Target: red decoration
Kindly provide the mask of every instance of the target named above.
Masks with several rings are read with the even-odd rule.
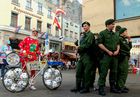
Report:
[[[61,29],[60,25],[57,18],[55,16],[53,24],[56,24],[59,30],[60,29]]]

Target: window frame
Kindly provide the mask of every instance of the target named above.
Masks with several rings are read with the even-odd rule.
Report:
[[[42,21],[39,20],[37,20],[37,30],[40,32],[42,31]],[[41,26],[39,27],[39,26]],[[39,24],[40,24],[40,25]]]
[[[25,30],[31,30],[31,21],[31,17],[25,16],[25,24]],[[30,24],[27,26],[28,23],[26,23],[27,22],[30,22]],[[28,18],[30,21],[27,21],[27,17]]]
[[[15,27],[17,27],[18,23],[18,13],[14,12],[11,12],[11,22],[10,26]],[[13,14],[17,16],[14,16],[14,18],[15,18],[17,19],[13,19],[13,15]],[[15,22],[15,20],[16,20],[16,21]]]

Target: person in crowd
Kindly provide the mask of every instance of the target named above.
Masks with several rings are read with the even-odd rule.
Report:
[[[117,25],[115,28],[115,33],[119,36],[120,33],[119,32],[120,28],[121,30],[121,26]]]
[[[102,59],[100,59],[100,74],[98,82],[99,88],[99,95],[105,96],[106,94],[104,89],[106,80],[106,77],[108,73],[109,68],[110,70],[109,80],[110,84],[110,92],[115,93],[117,93],[118,92],[115,86],[116,84],[117,73],[118,61],[118,56],[120,48],[119,41],[119,36],[113,32],[114,27],[115,23],[115,20],[113,19],[109,19],[105,21],[105,23],[106,29],[100,32],[99,34],[98,41],[98,45],[100,49],[104,52],[104,55]]]
[[[10,41],[8,40],[6,41],[5,42],[3,46],[2,45],[1,51],[2,55],[1,55],[3,58],[3,64],[1,64],[1,80],[3,77],[6,69],[6,65],[8,65],[6,61],[6,55],[10,53],[11,51],[12,53],[12,49],[10,45]]]
[[[90,83],[92,82],[90,82],[92,78],[91,77],[91,73],[93,66],[93,61],[92,59],[94,55],[93,56],[93,51],[94,51],[93,47],[95,43],[95,39],[94,35],[90,30],[90,24],[89,22],[86,22],[82,23],[82,25],[84,32],[83,31],[84,35],[80,40],[80,45],[78,46],[77,47],[79,55],[80,55],[80,60],[79,58],[76,70],[76,88],[72,89],[71,92],[75,92],[86,93],[90,92],[89,87],[90,89]]]
[[[69,60],[68,59],[66,64],[67,70],[71,69],[71,61]]]
[[[100,65],[100,60],[103,56],[102,52],[98,46],[98,42],[97,38],[98,40],[98,35],[96,34],[95,40],[94,53],[94,57],[93,58],[94,62],[93,66],[94,64],[93,69],[91,73],[92,77],[92,78],[90,86],[93,90],[99,90],[97,89],[99,88],[94,85],[96,76],[96,73],[97,69],[99,74],[100,72],[100,67],[99,63]]]
[[[130,51],[132,47],[132,44],[130,36],[129,36],[126,28],[121,28],[119,32],[120,34],[120,53],[119,58],[118,71],[117,84],[117,88],[119,92],[120,90],[120,93],[128,93],[128,91],[129,89],[125,87],[126,80],[127,78],[129,65],[128,64],[129,59],[130,55]]]
[[[25,71],[26,67],[26,63],[32,61],[34,61],[38,59],[38,54],[40,54],[39,47],[38,35],[38,31],[37,30],[33,30],[32,33],[32,35],[25,38],[24,40],[19,43],[20,51],[21,60],[22,64],[22,67]],[[30,85],[29,84],[30,89],[35,90],[36,90],[36,89],[33,82],[32,83],[32,79],[35,75],[35,70],[31,70],[31,74]]]
[[[18,50],[20,49],[18,45],[19,45],[20,41],[19,39],[14,36],[16,35],[14,35],[9,38],[10,42],[10,45],[14,51],[15,49]]]

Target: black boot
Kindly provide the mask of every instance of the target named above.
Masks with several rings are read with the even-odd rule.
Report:
[[[118,89],[116,89],[115,85],[112,85],[110,88],[110,92],[113,93],[120,93],[122,92]]]
[[[103,96],[107,95],[106,94],[104,90],[104,87],[99,87],[99,91],[98,89],[99,95]]]
[[[84,88],[81,90],[80,91],[81,95],[83,93],[89,93],[90,92],[89,88]]]
[[[80,92],[81,88],[81,80],[76,80],[76,88],[69,90],[72,92],[76,92],[74,93],[79,92]]]
[[[128,93],[128,90],[124,89],[126,88],[122,88],[120,89],[121,93]]]
[[[125,85],[124,90],[125,90],[129,91],[129,87],[128,89]]]

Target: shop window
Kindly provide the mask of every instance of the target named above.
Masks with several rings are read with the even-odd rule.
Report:
[[[42,22],[43,21],[37,21],[37,29],[40,33],[41,32]]]
[[[25,17],[25,30],[30,30],[31,20],[31,18],[29,17]]]
[[[18,14],[17,13],[13,13],[12,11],[11,16],[11,26],[16,27],[17,27],[18,19]]]

